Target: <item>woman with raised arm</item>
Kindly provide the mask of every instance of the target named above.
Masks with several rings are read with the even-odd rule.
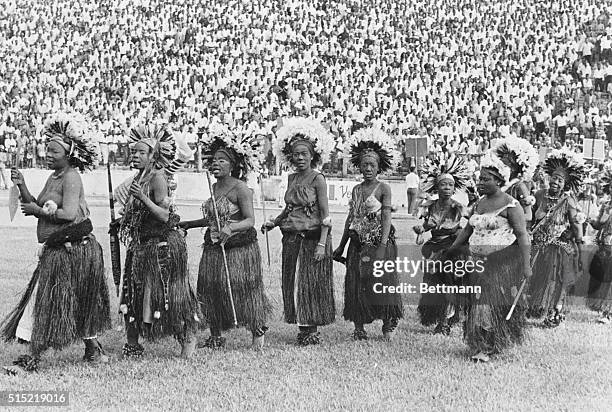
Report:
[[[363,182],[353,188],[351,200],[342,238],[338,247],[334,252],[334,257],[337,261],[342,255],[350,238],[346,264],[346,269],[343,317],[354,324],[353,340],[367,340],[367,334],[363,326],[379,319],[383,321],[382,331],[385,338],[390,341],[403,313],[402,301],[399,294],[380,293],[382,286],[398,286],[397,272],[385,273],[380,277],[375,277],[373,273],[373,262],[377,260],[395,261],[397,257],[397,247],[395,241],[395,229],[391,223],[391,190],[389,185],[378,180],[378,174],[396,169],[401,155],[395,148],[395,141],[380,129],[366,128],[354,133],[345,143],[346,151],[344,155],[355,167],[359,168],[363,176]],[[377,283],[379,292],[375,292]]]
[[[333,285],[333,269],[331,235],[331,221],[328,208],[327,187],[324,176],[312,167],[327,162],[335,144],[333,138],[318,121],[302,118],[291,118],[284,121],[283,126],[278,130],[275,145],[276,156],[278,160],[295,168],[295,172],[289,176],[287,190],[284,197],[286,206],[280,216],[262,225],[262,231],[270,230],[279,225],[283,235],[282,244],[282,286],[285,322],[299,325],[297,343],[301,346],[313,345],[321,342],[317,327],[333,323],[335,319],[335,307]]]
[[[85,344],[85,354],[83,360],[89,362],[108,362],[96,335],[111,328],[109,295],[105,277],[102,248],[92,233],[92,225],[79,172],[92,167],[95,157],[95,147],[89,139],[91,134],[83,115],[60,113],[53,116],[46,122],[43,132],[47,139],[46,159],[48,167],[53,170],[42,191],[36,199],[29,191],[22,175],[16,168],[11,171],[12,182],[19,188],[23,214],[38,218],[37,235],[40,244],[38,264],[25,292],[18,305],[3,323],[2,334],[6,340],[17,340],[30,343],[30,354],[20,356],[11,367],[4,368],[10,374],[37,371],[41,355],[47,348],[62,349],[81,339]]]
[[[518,201],[523,209],[527,226],[529,228],[531,227],[532,215],[532,207],[535,203],[535,199],[532,195],[526,183],[532,180],[537,167],[539,163],[539,155],[536,149],[525,139],[514,137],[508,137],[499,140],[494,149],[495,153],[511,171],[510,179],[502,190],[507,193]]]
[[[132,148],[132,165],[138,170],[129,188],[130,197],[124,207],[119,230],[120,238],[127,248],[120,307],[125,316],[127,341],[122,350],[124,358],[141,358],[145,350],[139,342],[140,335],[152,340],[167,336],[173,336],[181,343],[181,357],[189,358],[194,351],[196,342],[195,335],[200,318],[197,300],[189,281],[186,244],[183,236],[177,229],[180,218],[176,213],[166,170],[173,162],[176,150],[174,138],[165,126],[145,125],[132,129],[129,137]]]
[[[535,275],[531,282],[528,294],[530,298],[529,316],[536,318],[545,316],[543,323],[546,327],[557,327],[565,318],[564,304],[568,290],[578,279],[581,268],[581,257],[583,241],[583,224],[587,218],[580,212],[576,196],[585,174],[584,162],[581,156],[566,149],[552,151],[545,161],[543,169],[550,178],[550,188],[536,192],[536,201],[532,234],[535,258],[534,269]]]
[[[530,255],[530,242],[526,227],[524,213],[517,200],[500,190],[510,179],[511,170],[494,153],[489,152],[482,158],[478,186],[478,190],[483,196],[476,204],[466,226],[459,235],[447,253],[451,257],[464,244],[468,243],[474,270],[467,277],[467,284],[472,289],[468,299],[464,327],[464,338],[473,354],[470,358],[476,362],[488,362],[491,355],[500,352],[513,343],[522,343],[525,323],[523,299],[519,299],[518,304],[509,320],[506,319],[521,283],[531,276]]]
[[[461,229],[460,222],[466,213],[464,206],[452,198],[457,189],[464,190],[470,178],[469,173],[462,159],[453,157],[447,161],[431,160],[424,165],[424,178],[422,184],[423,191],[431,195],[438,194],[438,199],[429,199],[420,206],[418,216],[424,219],[423,224],[414,226],[413,230],[419,237],[430,230],[431,238],[422,246],[422,256],[429,261],[435,262],[437,257],[441,256],[452,245]],[[434,334],[450,334],[452,324],[459,320],[459,296],[442,293],[425,293],[421,295],[418,308],[421,324],[425,326],[435,325]],[[456,277],[454,273],[446,273],[432,265],[424,268],[423,282],[431,286],[436,285],[456,285],[461,283],[461,277]]]
[[[252,334],[252,349],[263,348],[267,320],[271,312],[271,307],[264,291],[260,249],[254,224],[253,194],[245,182],[250,171],[259,171],[262,162],[260,146],[256,138],[234,134],[224,125],[217,124],[210,129],[207,139],[203,143],[204,152],[209,160],[209,168],[216,180],[212,187],[214,199],[210,198],[202,206],[204,217],[198,220],[181,222],[180,226],[185,229],[206,227],[202,254],[199,267],[197,290],[203,313],[210,325],[210,336],[202,346],[215,349],[225,347],[225,339],[220,333],[234,327],[234,319],[237,325],[247,327]],[[227,262],[223,258],[222,244],[226,252]]]

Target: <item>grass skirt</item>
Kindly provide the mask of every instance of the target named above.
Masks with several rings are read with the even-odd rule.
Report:
[[[533,268],[533,275],[531,279],[528,292],[529,300],[529,311],[531,316],[538,317],[545,315],[559,304],[563,304],[566,292],[577,281],[579,270],[579,254],[570,255],[566,250],[559,246],[550,244],[543,247],[540,251],[535,261]]]
[[[166,239],[160,238],[153,238],[141,243],[132,242],[127,252],[125,268],[124,293],[122,304],[126,304],[128,310],[127,317],[129,322],[139,330],[140,335],[152,340],[167,336],[182,337],[186,331],[195,332],[201,317],[197,300],[189,281],[186,244],[184,238],[175,229],[167,232]],[[151,319],[146,319],[144,314],[149,312],[153,314],[158,313],[159,317],[153,315]],[[145,305],[146,298],[150,290],[150,305]],[[168,246],[159,244],[166,241]],[[150,327],[144,325],[151,322]]]
[[[592,261],[590,268],[590,276],[587,299],[587,304],[590,309],[602,312],[612,312],[612,246],[600,246]]]
[[[314,255],[319,239],[307,239],[299,233],[288,233],[283,233],[282,244],[282,287],[284,307],[284,316],[287,323],[304,325],[319,326],[331,324],[335,319],[335,307],[333,283],[332,241],[330,232],[327,237],[324,258],[317,263],[314,259]]]
[[[252,331],[264,326],[271,313],[271,306],[265,294],[262,273],[261,255],[258,242],[256,241],[245,245],[226,249],[227,260],[230,277],[232,294],[238,325],[246,327]],[[197,289],[203,313],[210,325],[224,331],[233,327],[233,318],[222,251],[220,245],[205,245],[203,251],[200,262]]]
[[[352,231],[347,255],[344,300],[344,307],[343,316],[345,320],[360,324],[367,324],[377,320],[399,319],[403,317],[403,308],[400,294],[389,295],[375,294],[372,287],[376,283],[381,283],[386,286],[399,286],[399,280],[396,272],[386,273],[380,278],[373,277],[372,263],[375,259],[376,247],[362,247],[356,233]],[[386,249],[385,260],[395,261],[397,257],[397,247],[394,240],[389,239]],[[363,255],[370,257],[370,264],[361,261]]]
[[[461,303],[459,297],[441,293],[423,293],[420,298],[417,309],[420,319],[421,324],[425,326],[431,326],[445,320],[447,314],[446,311],[449,304],[452,303],[456,305],[455,314],[451,319],[451,323],[456,320],[458,321]],[[448,273],[425,270],[423,276],[423,282],[429,286],[442,285],[454,285],[458,286],[463,285],[466,281],[465,277],[455,277],[453,273]],[[446,251],[452,244],[457,237],[453,235],[445,238],[438,242],[430,240],[423,245],[422,253],[425,259],[431,258],[432,254]],[[445,259],[442,255],[442,259]]]
[[[3,322],[2,334],[5,340],[14,340],[18,324],[30,300],[34,297],[33,325],[32,330],[31,345],[33,353],[39,353],[49,348],[62,349],[83,338],[93,337],[106,330],[111,328],[109,294],[105,276],[102,248],[93,235],[89,235],[87,239],[79,242],[73,242],[70,251],[64,247],[54,248],[45,247],[37,266],[25,292],[18,305]]]
[[[524,337],[526,302],[524,298],[519,301],[510,320],[506,321],[505,319],[512,305],[516,292],[519,288],[523,278],[523,263],[518,245],[512,245],[486,256],[483,273],[473,272],[467,276],[468,285],[481,287],[481,294],[469,294],[464,327],[464,339],[472,351],[481,351],[489,353],[496,353],[501,351],[512,344],[522,343]],[[473,255],[473,259],[482,259],[484,258]]]

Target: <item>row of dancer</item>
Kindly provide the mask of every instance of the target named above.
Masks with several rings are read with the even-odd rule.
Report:
[[[127,341],[121,350],[124,358],[139,358],[145,352],[139,338],[155,339],[173,335],[182,346],[181,355],[189,358],[196,346],[195,335],[198,327],[209,326],[211,335],[201,346],[216,348],[224,345],[223,331],[237,325],[246,327],[252,332],[254,348],[262,347],[271,309],[263,287],[260,252],[254,222],[252,193],[244,182],[248,173],[260,168],[261,152],[255,139],[236,135],[223,126],[211,131],[205,147],[216,182],[211,188],[212,197],[203,206],[203,219],[181,222],[173,202],[173,166],[177,160],[177,143],[165,127],[150,125],[131,130],[132,161],[138,173],[120,185],[114,193],[122,208],[122,218],[112,224],[127,250],[122,279],[114,279],[120,293],[119,307],[125,318]],[[104,262],[100,245],[94,237],[82,183],[77,170],[83,171],[94,163],[94,151],[88,139],[89,130],[82,116],[61,114],[49,120],[45,127],[48,143],[48,165],[53,171],[39,197],[31,196],[21,172],[12,169],[11,177],[21,194],[23,214],[38,218],[37,235],[41,245],[38,265],[20,302],[3,322],[2,331],[4,339],[29,343],[30,353],[19,357],[6,371],[12,374],[37,370],[41,354],[49,348],[61,349],[81,339],[85,342],[85,362],[107,362],[108,358],[98,340],[98,335],[110,328],[110,299],[104,276]],[[278,157],[295,167],[285,198],[287,206],[280,216],[264,224],[265,231],[279,226],[283,232],[282,251],[282,284],[285,321],[299,326],[297,344],[304,346],[320,343],[318,328],[335,321],[331,231],[325,178],[312,168],[327,161],[334,146],[333,137],[317,122],[306,119],[288,119],[278,134]],[[392,150],[392,140],[382,132],[365,130],[351,151],[353,164],[367,168],[365,190],[371,191],[352,210],[350,218],[363,224],[363,236],[376,235],[368,241],[383,245],[382,250],[394,253],[394,239],[390,224],[390,191],[387,185],[375,183],[381,156],[384,170],[398,164],[399,154]],[[347,302],[354,302],[344,313],[359,325],[383,318],[385,335],[389,340],[402,314],[401,300],[397,299],[392,308],[371,308],[358,296],[363,288],[347,289]],[[187,264],[187,250],[183,232],[196,227],[206,227],[196,293],[190,285]],[[376,132],[386,140],[368,143],[368,138]],[[372,227],[372,218],[379,224],[383,215],[386,229]],[[359,282],[360,273],[352,273],[353,282]],[[371,208],[370,199],[375,199],[379,207]],[[349,240],[346,229],[343,245]]]
[[[216,182],[211,188],[212,197],[203,206],[203,219],[182,222],[173,203],[173,174],[182,156],[173,137],[164,127],[150,125],[132,130],[130,137],[133,144],[133,164],[139,173],[116,188],[117,197],[123,206],[123,218],[115,224],[127,249],[123,282],[115,281],[121,288],[120,308],[125,317],[127,340],[121,352],[125,358],[140,358],[144,351],[139,338],[177,337],[184,357],[190,357],[196,346],[195,334],[199,327],[210,327],[210,336],[201,346],[216,348],[224,346],[223,331],[240,324],[252,332],[254,348],[262,348],[271,308],[263,287],[260,252],[255,229],[252,194],[244,182],[248,173],[259,168],[261,159],[257,142],[221,126],[209,134],[205,147]],[[399,295],[382,298],[373,293],[372,261],[396,258],[395,231],[391,223],[391,192],[389,186],[377,180],[378,174],[396,168],[399,158],[391,138],[377,129],[363,129],[346,142],[346,155],[361,171],[365,180],[354,188],[350,208],[339,247],[333,250],[325,178],[313,168],[327,160],[334,142],[321,125],[309,119],[287,119],[275,143],[278,158],[295,167],[285,195],[286,207],[279,216],[263,225],[263,231],[279,226],[282,232],[282,288],[285,322],[299,325],[297,344],[306,346],[321,342],[317,328],[335,322],[332,258],[340,260],[348,243],[343,317],[355,324],[354,339],[367,339],[364,325],[382,319],[384,337],[391,339],[403,312]],[[30,342],[30,354],[19,357],[7,370],[11,373],[36,370],[43,351],[49,348],[60,349],[82,338],[86,345],[84,360],[94,363],[108,360],[96,336],[110,327],[110,306],[101,249],[93,234],[78,168],[83,170],[94,162],[83,118],[61,116],[49,121],[44,130],[48,137],[48,166],[54,170],[38,199],[31,196],[19,171],[12,171],[12,179],[21,192],[22,212],[38,218],[37,235],[42,246],[38,265],[21,301],[2,326],[4,339]],[[465,310],[465,338],[474,353],[473,360],[488,360],[488,356],[523,338],[525,304],[521,304],[509,321],[505,317],[514,299],[513,289],[532,274],[527,219],[533,201],[520,178],[526,170],[513,170],[512,158],[523,159],[508,140],[505,148],[484,157],[477,190],[481,196],[468,214],[449,198],[453,191],[466,185],[462,162],[429,167],[428,181],[440,197],[427,205],[426,223],[415,231],[433,231],[423,254],[449,259],[486,257],[484,273],[467,277],[460,282],[481,286],[484,293],[459,300],[442,295],[443,303],[422,301],[419,310],[425,324],[440,322],[439,330],[447,331],[445,321],[453,311]],[[189,283],[186,243],[181,231],[206,226],[196,292]],[[575,183],[574,159],[562,152],[552,154],[544,165],[553,177],[551,187],[563,192]],[[553,321],[568,285],[546,269],[544,287],[533,281],[530,287],[551,299]],[[457,282],[457,276],[426,273],[426,282]],[[541,220],[561,223],[552,207]],[[468,224],[460,231],[456,219],[469,214]],[[578,223],[567,200],[570,219],[563,224]],[[557,248],[536,257],[559,256]],[[398,284],[397,274],[385,277],[389,284]],[[551,246],[564,249],[557,243],[541,243],[544,251]],[[514,198],[503,191],[507,186],[516,193]]]
[[[589,223],[597,232],[594,258],[589,268],[588,306],[601,314],[600,323],[609,323],[612,309],[611,266],[612,228],[610,199],[603,203],[597,218],[587,220],[577,201],[586,173],[584,160],[576,153],[565,150],[553,150],[541,164],[536,150],[525,139],[507,138],[502,140],[482,159],[477,192],[470,190],[470,179],[459,160],[451,159],[446,162],[429,161],[425,166],[423,189],[437,197],[422,202],[420,214],[424,223],[413,228],[419,239],[425,231],[432,235],[422,248],[423,257],[433,259],[460,259],[469,255],[471,259],[485,258],[485,273],[463,277],[440,271],[425,272],[424,279],[428,284],[457,285],[481,284],[483,292],[480,297],[445,294],[422,295],[418,310],[423,326],[435,325],[434,333],[450,334],[451,327],[459,318],[460,308],[465,310],[464,334],[474,353],[474,361],[488,361],[491,354],[497,353],[511,344],[523,341],[525,318],[542,319],[543,327],[552,328],[560,325],[568,311],[568,296],[583,272],[582,264],[593,250],[586,249],[584,233]],[[529,186],[538,167],[551,180],[548,188],[536,190]],[[467,208],[451,198],[457,188],[474,194]],[[604,194],[609,197],[612,171],[605,170],[602,177]],[[516,301],[518,305],[508,320],[511,304]],[[525,294],[517,297],[519,286],[524,283]],[[467,240],[470,250],[460,249]],[[460,227],[466,217],[467,224]]]

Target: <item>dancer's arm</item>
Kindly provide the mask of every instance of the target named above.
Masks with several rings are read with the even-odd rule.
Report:
[[[313,183],[315,187],[318,201],[321,221],[321,232],[319,241],[316,248],[314,257],[316,261],[322,260],[325,254],[325,247],[328,233],[331,226],[331,223],[329,215],[327,187],[324,176],[320,173],[315,179]]]
[[[16,168],[11,168],[11,179],[13,184],[17,186],[20,192],[21,202],[26,203],[36,202],[36,198],[30,193],[28,189],[23,176],[21,172]]]
[[[353,208],[352,203],[355,198],[358,185],[353,188],[351,198],[351,204],[349,208],[349,213],[345,221],[343,233],[340,242],[339,246],[334,250],[333,254],[334,258],[341,257],[343,254],[349,239],[349,228],[351,223],[353,219]]]
[[[386,246],[389,237],[391,226],[391,219],[392,197],[391,190],[389,185],[383,183],[381,186],[382,191],[381,196],[381,202],[382,206],[381,215],[381,246]]]
[[[526,225],[525,216],[522,207],[510,207],[506,209],[509,222],[512,228],[518,244],[523,261],[523,267],[525,277],[529,277],[532,275],[530,258],[531,248],[530,239],[526,229]]]
[[[163,205],[164,201],[167,197],[168,189],[166,180],[158,174],[156,174],[151,178],[150,186],[153,199],[149,198],[143,191],[139,183],[135,179],[130,188],[130,194],[140,201],[146,206],[156,219],[162,222],[167,222],[170,215],[169,206]]]
[[[255,221],[254,214],[252,191],[246,184],[242,183],[237,186],[237,200],[240,212],[243,217],[241,221],[226,224],[222,229],[219,235],[220,243],[225,243],[233,234],[246,231],[247,230],[254,226]]]

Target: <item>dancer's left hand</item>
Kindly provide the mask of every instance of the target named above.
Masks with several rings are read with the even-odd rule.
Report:
[[[530,265],[527,265],[524,269],[524,277],[526,278],[530,278],[532,275],[532,270]]]
[[[325,255],[325,248],[322,246],[317,244],[314,255],[314,260],[318,262],[319,261],[323,260],[323,259]]]
[[[141,185],[137,182],[133,181],[130,187],[129,192],[133,197],[141,201],[144,195]]]
[[[41,212],[41,208],[36,203],[32,202],[28,203],[22,203],[21,205],[21,209],[24,215],[27,216],[35,216]]]
[[[221,244],[225,244],[226,241],[231,237],[232,233],[233,233],[229,224],[227,225],[225,225],[219,234],[219,241]]]

